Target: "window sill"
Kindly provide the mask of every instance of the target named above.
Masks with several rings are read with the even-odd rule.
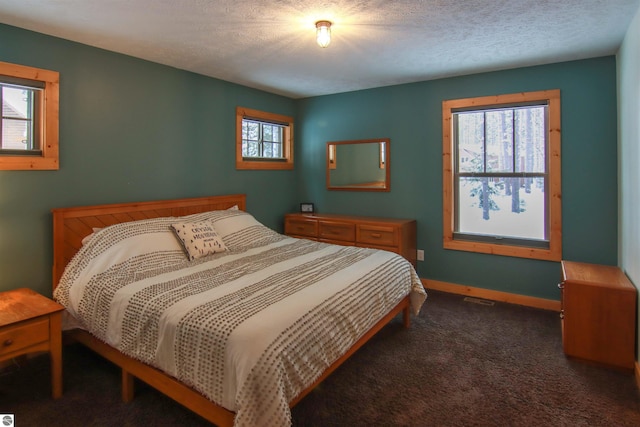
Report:
[[[276,161],[278,162],[270,161],[250,160],[252,161],[248,161],[236,162],[236,169],[241,170],[293,170],[294,166],[292,162]]]
[[[19,156],[12,155],[8,156],[0,156],[0,170],[59,170],[59,165],[57,156],[46,157],[40,156]]]
[[[529,247],[498,244],[450,239],[445,238],[443,246],[446,249],[497,255],[506,256],[553,261],[561,261],[562,257],[561,247],[554,247],[553,245],[548,249]]]

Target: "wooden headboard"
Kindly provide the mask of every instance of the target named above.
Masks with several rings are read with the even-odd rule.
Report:
[[[241,194],[157,201],[124,203],[52,209],[53,219],[53,290],[57,287],[66,265],[78,251],[82,245],[82,239],[93,232],[94,227],[105,227],[114,224],[138,220],[170,216],[183,216],[208,211],[226,209],[236,205],[242,210],[246,210],[246,194]]]

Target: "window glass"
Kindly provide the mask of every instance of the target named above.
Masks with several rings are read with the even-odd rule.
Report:
[[[459,205],[457,233],[491,236],[499,238],[530,239],[548,241],[545,218],[546,206],[545,208],[544,178],[526,178],[532,191],[525,191],[524,178],[504,178],[499,180],[490,178],[460,178],[457,204]]]
[[[284,127],[283,126],[266,123],[248,119],[243,119],[242,124],[242,154],[244,158],[282,159],[283,159],[283,151],[282,146],[283,140],[282,136]]]
[[[37,139],[34,138],[34,123],[35,113],[36,93],[39,89],[24,87],[18,87],[2,84],[0,84],[0,96],[2,103],[2,139],[0,148],[3,150],[20,150],[24,151],[39,150]]]
[[[464,163],[459,161],[456,209],[457,213],[456,232],[502,238],[507,237],[548,241],[546,214],[547,210],[545,192],[547,176],[542,158],[535,153],[546,153],[546,134],[545,106],[504,108],[460,113],[453,113],[454,117],[457,152],[471,160]],[[543,176],[529,174],[537,168]],[[541,167],[535,168],[536,161],[541,162]],[[519,172],[518,176],[511,175],[515,171]]]

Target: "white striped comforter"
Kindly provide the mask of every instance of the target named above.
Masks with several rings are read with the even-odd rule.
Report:
[[[410,293],[414,312],[419,311],[426,294],[411,264],[398,255],[378,250],[338,246],[286,237],[266,228],[245,212],[228,210],[194,215],[179,220],[211,220],[229,251],[189,262],[168,227],[176,218],[163,218],[120,224],[96,232],[69,264],[54,295],[80,324],[97,337],[127,355],[159,368],[200,392],[216,403],[236,413],[235,426],[291,426],[289,402],[318,378],[327,367],[346,352],[354,343],[405,296]]]

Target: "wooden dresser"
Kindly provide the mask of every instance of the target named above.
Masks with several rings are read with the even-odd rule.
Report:
[[[563,349],[566,355],[617,368],[633,370],[635,360],[636,316],[636,289],[619,267],[562,261],[562,283],[560,283],[562,309],[561,313]]]
[[[330,243],[351,246],[367,247],[386,250],[400,254],[416,266],[416,221],[407,219],[394,219],[326,214],[309,214],[293,213],[285,215],[285,234],[294,237],[310,239]]]

